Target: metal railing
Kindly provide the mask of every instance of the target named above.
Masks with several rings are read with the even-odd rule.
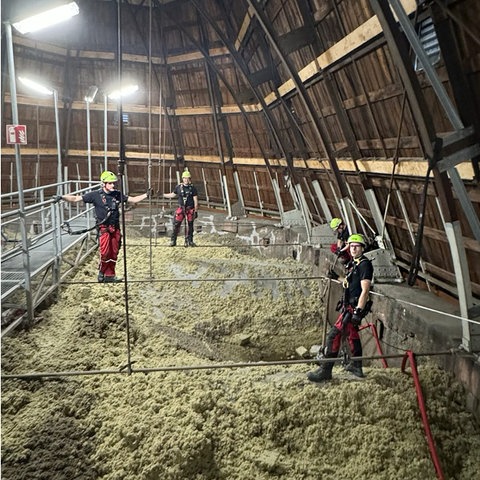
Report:
[[[69,235],[62,227],[67,221],[74,230],[84,230],[94,225],[93,208],[85,206],[84,202],[72,203],[55,203],[53,196],[58,190],[80,195],[92,189],[90,182],[70,181],[23,190],[22,194],[24,199],[24,207],[20,210],[19,191],[0,195],[2,208],[0,229],[2,249],[1,254],[1,289],[2,313],[7,309],[13,309],[18,312],[23,312],[22,321],[26,316],[33,321],[33,311],[45,298],[56,290],[60,281],[74,268],[80,264],[96,247],[96,241],[92,241],[95,232],[85,232],[77,236]]]

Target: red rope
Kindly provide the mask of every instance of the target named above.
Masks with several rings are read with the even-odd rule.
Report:
[[[369,323],[359,328],[359,332],[360,331],[366,328],[370,327],[371,330],[376,343],[377,349],[379,356],[382,356],[381,361],[384,368],[388,368],[388,364],[386,360],[383,356],[383,353],[378,334],[376,326],[372,323]]]
[[[402,362],[401,371],[406,374],[405,369],[407,358],[409,359],[417,397],[417,399],[421,415],[425,433],[431,456],[436,472],[437,478],[440,480],[444,480],[444,477],[440,462],[437,454],[434,440],[430,429],[422,389],[421,387],[417,369],[415,355],[412,351],[408,350],[403,358]]]

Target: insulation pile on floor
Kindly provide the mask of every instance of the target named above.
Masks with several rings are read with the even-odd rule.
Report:
[[[321,387],[308,382],[305,373],[314,366],[302,365],[65,377],[48,380],[7,380],[2,383],[2,479],[12,479],[198,480],[347,478],[352,479],[435,479],[435,471],[429,455],[411,377],[396,369],[366,368],[367,378],[356,381],[336,367],[333,381]],[[310,268],[291,260],[263,260],[253,249],[219,246],[219,237],[197,235],[198,248],[154,247],[151,260],[149,246],[127,246],[129,313],[132,368],[200,365],[293,358],[298,345],[311,345],[320,340],[323,312],[322,283],[301,278],[311,276]],[[43,321],[2,342],[2,374],[114,369],[125,367],[127,360],[124,286],[88,283],[63,286],[57,303],[41,313]],[[480,434],[469,413],[464,409],[462,388],[434,366],[426,364],[419,367],[432,430],[446,478],[472,480],[480,478]],[[80,282],[95,280],[95,258],[71,279]],[[297,280],[272,280],[295,276]],[[116,274],[123,271],[121,261]]]

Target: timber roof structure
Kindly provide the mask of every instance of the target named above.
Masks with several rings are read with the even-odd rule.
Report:
[[[345,217],[351,229],[381,241],[392,252],[403,273],[412,282],[429,283],[463,302],[465,316],[480,297],[480,200],[478,159],[480,154],[480,3],[476,0],[122,0],[76,0],[81,13],[66,23],[34,33],[21,34],[10,26],[15,75],[41,79],[55,91],[59,103],[56,109],[51,96],[37,96],[17,82],[14,99],[5,23],[2,30],[2,124],[15,124],[11,105],[16,104],[19,124],[26,125],[29,142],[21,148],[24,189],[56,183],[59,163],[64,180],[87,180],[108,169],[127,175],[129,192],[143,192],[149,185],[159,194],[167,192],[183,168],[190,169],[205,207],[225,208],[229,216],[252,213],[279,216],[286,223],[289,212],[298,210],[308,228],[328,223],[332,217]],[[16,190],[15,148],[2,133],[2,194]],[[32,0],[3,0],[2,21],[9,24],[51,2]],[[138,85],[137,91],[116,101],[108,97],[113,90],[128,84]],[[90,102],[85,99],[91,89],[97,94]]]

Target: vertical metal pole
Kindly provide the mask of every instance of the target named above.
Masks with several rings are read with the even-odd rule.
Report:
[[[222,197],[223,206],[226,207],[225,189],[223,183],[223,178],[221,170],[219,170],[219,174],[220,182]]]
[[[37,153],[36,172],[35,187],[38,187],[40,184],[41,173],[40,168],[40,150],[39,139],[39,135],[37,133]],[[36,109],[36,124],[37,132],[41,131],[40,130],[39,113],[39,107],[37,104]],[[43,208],[42,211],[43,213]]]
[[[320,203],[324,216],[324,218],[328,221],[329,221],[333,218],[325,196],[322,190],[318,181],[319,180],[312,180],[312,185],[314,189]]]
[[[18,197],[20,217],[20,227],[22,243],[22,254],[25,285],[26,305],[28,320],[32,321],[34,316],[32,296],[30,272],[30,260],[29,255],[25,211],[25,206],[23,180],[23,176],[20,147],[18,144],[15,144],[15,152],[16,170],[18,193]],[[6,21],[5,26],[7,44],[8,66],[9,74],[11,100],[12,120],[14,125],[19,125],[15,74],[11,24]]]
[[[108,114],[107,105],[107,96],[108,95],[104,94],[104,170],[108,170],[107,152],[108,148],[108,143],[107,139],[108,135],[107,120]]]
[[[303,177],[304,184],[309,196],[316,213],[318,217],[321,217],[321,214],[317,206],[317,204],[313,195],[310,187],[308,183],[307,178]]]
[[[58,109],[58,93],[56,89],[53,89],[54,102],[55,118],[56,133],[57,153],[57,184],[58,182],[57,191],[57,195],[61,195],[62,185],[61,187],[62,179],[62,162],[61,157],[60,134],[59,126]]]
[[[263,203],[261,198],[259,186],[258,184],[256,172],[254,170],[253,174],[254,174],[255,185],[258,201],[261,213],[263,216]]]
[[[233,172],[234,181],[236,186],[236,191],[238,196],[238,200],[240,204],[242,211],[245,212],[244,201],[244,199],[240,181],[238,173],[235,169]]]
[[[10,183],[9,181],[10,187],[10,192],[12,192],[14,191],[13,184],[13,172],[14,168],[13,166],[13,162],[10,162],[10,173],[9,177]],[[13,200],[11,196],[10,199],[10,208],[13,209]]]
[[[232,217],[231,203],[230,200],[228,187],[228,183],[226,175],[223,175],[223,179],[225,192],[225,197],[227,205],[227,213],[228,217]]]
[[[377,235],[376,240],[383,243],[383,247],[379,245],[381,249],[382,248],[391,251],[393,255],[394,253],[391,240],[389,236],[388,231],[384,226],[383,215],[376,199],[375,194],[372,188],[364,189],[365,196],[374,220],[376,228]],[[379,236],[382,232],[383,230],[383,235]]]
[[[312,222],[311,212],[310,211],[307,204],[304,193],[301,187],[300,182],[293,187],[296,189],[299,202],[300,209],[305,223],[307,239],[308,243],[311,242]]]
[[[88,175],[89,187],[91,186],[92,180],[92,173],[91,150],[91,137],[90,114],[90,100],[86,98],[86,109],[87,131],[87,148],[88,170]],[[91,224],[91,211],[92,210],[88,209],[86,218],[87,222],[87,228],[90,228]]]
[[[130,317],[129,310],[128,279],[128,268],[126,245],[127,241],[125,215],[125,209],[122,207],[121,224],[121,228],[123,237],[124,273],[124,289],[125,311],[127,355],[127,368],[128,374],[132,374],[131,363]],[[119,150],[118,171],[120,182],[120,193],[123,201],[126,186],[125,169],[126,159],[124,138],[123,115],[123,108],[122,97],[120,94],[117,106],[118,122]],[[117,0],[117,52],[116,56],[118,81],[120,87],[122,84],[123,66],[122,62],[123,58],[122,41],[122,13],[121,8],[122,4],[121,0]]]
[[[87,147],[88,169],[88,179],[91,184],[92,181],[92,174],[91,153],[91,142],[90,121],[90,101],[86,99],[86,109],[87,131]]]
[[[356,233],[356,226],[353,222],[353,217],[350,203],[349,203],[344,197],[340,199],[340,206],[341,204],[340,210],[342,213],[342,218],[346,223],[349,230],[350,234],[355,233]]]
[[[282,200],[279,184],[278,175],[278,171],[275,176],[270,176],[270,179],[272,183],[273,191],[276,199],[277,205],[279,211],[281,222],[284,223],[285,216],[285,212]]]
[[[202,176],[204,185],[205,195],[208,208],[209,206],[210,208],[210,201],[207,184],[205,173],[204,169],[202,167]]]

